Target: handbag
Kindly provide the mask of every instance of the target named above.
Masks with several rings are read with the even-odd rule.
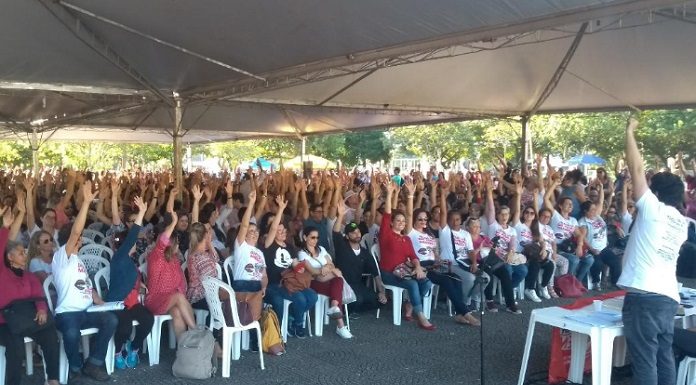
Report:
[[[495,251],[495,248],[491,248],[487,256],[482,259],[481,266],[485,269],[492,271],[494,271],[504,266],[506,262],[498,256]]]
[[[281,274],[281,285],[287,290],[290,295],[303,290],[309,288],[311,283],[312,279],[311,273],[305,270],[299,272],[294,269],[285,269]]]
[[[415,271],[414,267],[410,263],[410,261],[406,261],[406,262],[399,264],[394,268],[393,273],[395,276],[401,279],[411,279],[415,275]]]
[[[357,298],[355,293],[351,287],[343,277],[342,302],[342,304],[346,305],[357,301]]]
[[[47,311],[47,318],[45,323],[40,325],[35,319],[37,314],[36,305],[36,301],[45,301],[45,297],[37,298],[21,299],[13,301],[2,310],[5,321],[11,333],[15,335],[28,336],[45,329],[53,325],[54,321],[51,313]]]
[[[556,278],[554,282],[554,287],[557,293],[562,297],[567,297],[576,298],[581,297],[588,291],[573,274],[565,274]]]

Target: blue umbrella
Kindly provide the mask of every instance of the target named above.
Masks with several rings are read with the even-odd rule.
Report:
[[[605,165],[606,161],[598,156],[591,154],[580,154],[582,155],[577,155],[568,160],[567,163],[570,165],[581,165],[579,164],[588,165]]]
[[[258,170],[258,165],[260,162],[261,167],[266,171],[270,170],[272,166],[275,168],[275,165],[271,162],[264,158],[260,157],[255,159],[247,165],[254,170]]]

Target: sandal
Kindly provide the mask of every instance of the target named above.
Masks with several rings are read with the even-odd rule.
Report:
[[[548,286],[550,287],[547,287],[549,295],[552,297],[550,298],[559,298],[559,296],[556,292],[552,286]]]

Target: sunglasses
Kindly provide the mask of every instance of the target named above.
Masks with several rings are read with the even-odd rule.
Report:
[[[316,236],[309,236],[311,237],[307,237],[307,239],[317,239],[320,237]]]
[[[426,217],[421,217],[417,218],[417,221],[426,221],[429,219]]]
[[[39,243],[42,244],[47,244],[51,242],[53,240],[49,239],[42,239],[44,240],[40,240]]]

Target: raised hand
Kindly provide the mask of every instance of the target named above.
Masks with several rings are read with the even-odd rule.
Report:
[[[86,201],[87,204],[91,203],[94,199],[98,192],[98,190],[94,191],[92,191],[92,182],[90,181],[86,181],[83,186],[82,190],[83,198],[83,205]]]
[[[275,201],[279,209],[278,208],[278,213],[282,213],[287,206],[287,201],[282,195],[278,195],[277,197],[276,195]]]
[[[144,213],[147,209],[147,205],[140,196],[136,196],[134,199],[134,204],[138,207],[139,211],[139,213]]]
[[[199,202],[203,195],[202,193],[199,185],[198,184],[194,184],[191,191],[193,195],[194,199],[195,200]]]

